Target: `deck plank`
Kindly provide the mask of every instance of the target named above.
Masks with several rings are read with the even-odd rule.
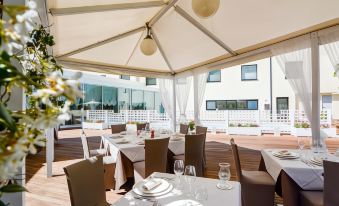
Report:
[[[38,154],[28,156],[26,162],[26,185],[29,192],[26,195],[26,201],[28,206],[39,205],[47,206],[58,205],[66,206],[70,204],[67,182],[63,171],[63,167],[82,160],[83,155],[79,129],[59,131],[59,140],[55,147],[55,161],[53,164],[53,177],[49,178],[46,177],[46,168],[45,157],[46,155],[44,150]],[[240,156],[243,169],[248,170],[257,170],[260,159],[260,150],[264,148],[297,148],[297,138],[290,136],[284,136],[276,137],[268,135],[262,136],[228,136],[224,134],[215,134],[217,135],[208,134],[206,146],[207,163],[205,176],[211,178],[218,178],[218,163],[225,162],[231,163],[232,180],[235,180],[235,171],[231,149],[229,143],[230,138],[234,137],[236,142],[240,147]],[[98,148],[101,134],[110,132],[110,130],[98,131],[100,130],[86,130],[90,148]],[[328,139],[327,144],[331,153],[337,148],[339,148],[339,139]],[[115,202],[122,196],[113,192],[109,192],[109,202]]]

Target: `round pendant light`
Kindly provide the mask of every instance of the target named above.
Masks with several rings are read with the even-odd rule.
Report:
[[[148,23],[146,23],[147,35],[142,41],[140,45],[140,47],[141,51],[144,55],[149,56],[153,55],[157,50],[157,46],[155,42],[151,36],[150,33],[150,26],[149,28]]]
[[[212,16],[216,13],[219,8],[220,4],[220,0],[192,0],[192,8],[195,14],[200,17],[203,18],[207,18]]]

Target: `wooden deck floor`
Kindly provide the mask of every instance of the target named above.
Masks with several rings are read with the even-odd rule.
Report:
[[[53,177],[49,178],[46,177],[45,152],[43,151],[36,155],[28,157],[26,161],[26,180],[28,192],[26,194],[27,206],[54,206],[59,205],[65,206],[70,205],[69,197],[66,179],[63,171],[63,167],[78,161],[83,158],[82,147],[80,137],[80,130],[75,130],[65,130],[59,132],[59,140],[55,147],[55,161],[53,164]],[[286,136],[277,137],[269,136],[227,136],[224,134],[213,135],[209,134],[207,140],[206,148],[207,162],[206,176],[212,178],[217,178],[218,162],[229,162],[233,166],[233,157],[228,143],[231,137],[234,137],[236,142],[240,147],[240,155],[243,169],[248,170],[257,170],[260,158],[260,149],[267,148],[296,148],[297,142],[296,137]],[[111,132],[108,130],[102,131],[87,130],[86,133],[89,137],[89,143],[91,148],[98,148],[101,134]],[[328,139],[327,143],[329,150],[333,152],[337,148],[339,148],[339,139]],[[113,192],[109,192],[109,200],[113,203],[122,196]],[[232,179],[235,177],[235,168],[231,165]]]

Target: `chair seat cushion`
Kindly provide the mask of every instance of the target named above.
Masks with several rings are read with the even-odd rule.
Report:
[[[247,184],[263,185],[270,186],[275,186],[275,182],[271,176],[266,172],[262,171],[242,171],[243,179],[244,183]]]
[[[136,172],[143,178],[145,178],[145,161],[143,161],[134,163],[133,162],[134,172]]]
[[[116,163],[116,159],[112,156],[104,156],[103,159],[103,163],[106,164],[115,164]]]
[[[321,191],[301,191],[300,196],[300,202],[302,206],[322,206],[324,205],[323,200],[323,192]]]
[[[105,155],[107,150],[105,149],[96,149],[94,150],[90,150],[90,156]]]
[[[173,156],[173,160],[175,161],[176,160],[183,160],[184,161],[185,160],[185,156],[183,155],[175,155],[177,156]]]

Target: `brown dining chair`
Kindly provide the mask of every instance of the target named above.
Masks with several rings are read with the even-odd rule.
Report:
[[[114,125],[111,125],[111,128],[112,134],[117,134],[121,132],[126,131],[126,124],[118,124]]]
[[[147,125],[147,123],[138,123],[137,126],[137,130],[141,130],[146,129]]]
[[[146,139],[145,142],[145,161],[137,162],[133,164],[135,181],[136,182],[146,178],[154,172],[159,172],[166,173],[167,165],[167,156],[168,150],[169,138],[163,138],[159,139]]]
[[[205,138],[205,134],[196,134],[194,135],[185,135],[185,153],[186,154],[182,155],[173,156],[173,160],[184,160],[185,165],[191,165],[195,166],[197,176],[202,177],[204,176],[204,172],[203,151]]]
[[[203,148],[203,163],[205,167],[206,165],[206,155],[205,150],[207,130],[208,129],[207,127],[197,126],[196,127],[196,134],[205,134],[205,136]]]
[[[237,146],[232,138],[230,142],[232,147],[233,156],[234,156],[236,171],[237,177],[240,182],[241,186],[242,202],[244,206],[274,206],[275,190],[275,182],[271,176],[267,172],[261,171],[246,171],[241,169],[241,165]]]
[[[189,128],[189,126],[185,124],[180,124],[180,128],[179,131],[181,134],[185,134],[185,136],[188,132]]]
[[[70,197],[72,206],[92,206],[96,205],[105,206],[111,205],[106,201],[106,197],[104,181],[104,177],[103,156],[96,156],[98,157],[93,157],[68,166],[64,167],[64,171],[66,175]]]
[[[324,160],[323,162],[324,168],[324,191],[301,191],[300,194],[300,205],[303,206],[338,206],[339,204],[339,200],[337,186],[338,188],[339,182],[338,174],[339,168],[339,162],[333,162]]]
[[[103,157],[104,167],[104,172],[105,188],[108,189],[115,189],[115,182],[114,178],[116,162],[114,158],[111,156],[107,155],[107,148],[103,149],[90,150],[89,147],[88,143],[87,138],[84,132],[82,130],[81,139],[83,148],[84,158],[87,159],[88,159],[94,156],[101,155],[105,157]]]

